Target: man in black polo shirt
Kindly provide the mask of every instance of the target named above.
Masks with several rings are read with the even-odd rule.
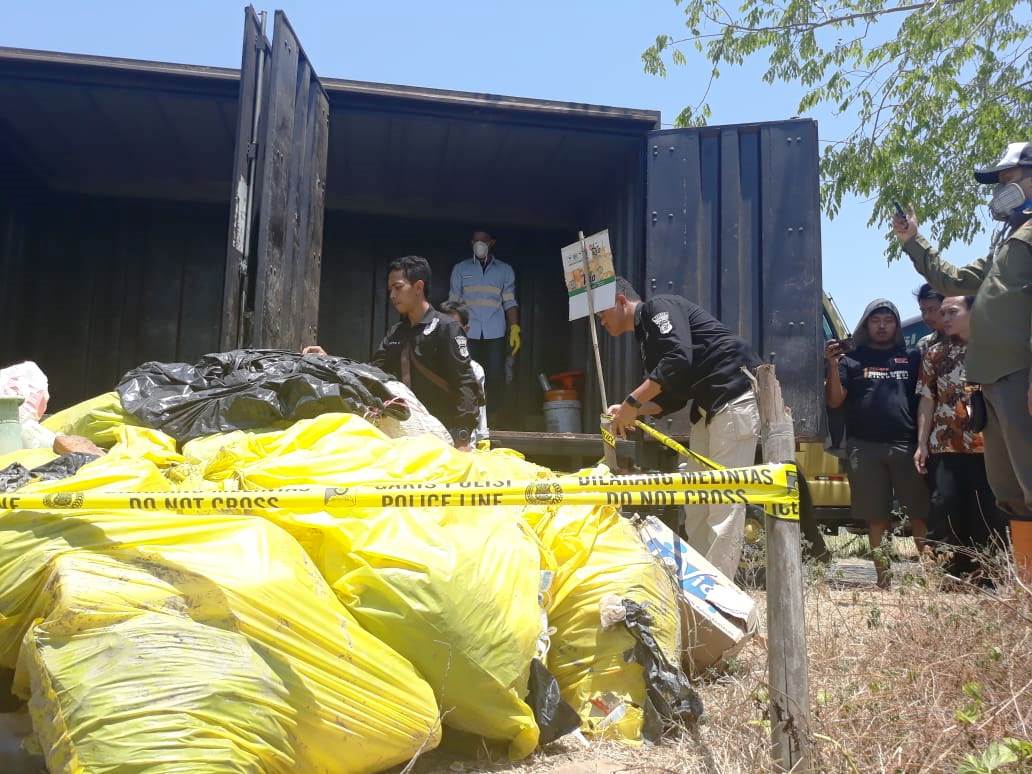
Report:
[[[743,467],[754,463],[759,424],[758,410],[750,381],[742,369],[754,370],[761,362],[747,344],[702,308],[677,295],[658,295],[645,302],[625,278],[616,278],[616,306],[598,313],[599,321],[612,337],[633,331],[641,349],[641,360],[647,378],[618,405],[609,407],[614,431],[622,437],[640,415],[665,415],[684,408],[691,399],[691,448],[727,467]],[[733,578],[741,555],[746,511],[745,505],[686,506],[685,532],[690,543],[723,573]]]
[[[406,256],[392,260],[388,268],[388,290],[392,304],[402,319],[391,327],[371,359],[371,364],[397,377],[410,388],[431,413],[442,422],[452,436],[456,448],[468,451],[472,434],[479,420],[479,387],[470,363],[467,338],[459,323],[434,309],[427,300],[430,288],[431,272],[428,262],[422,256]],[[303,349],[305,354],[326,354],[321,347],[314,346]]]
[[[840,342],[833,340],[826,345],[826,401],[829,408],[845,407],[848,461],[852,514],[868,523],[871,549],[878,549],[889,522],[893,492],[909,517],[913,535],[919,551],[923,546],[930,500],[924,479],[915,469],[917,398],[915,389],[920,365],[920,353],[905,348],[898,310],[889,300],[877,299],[868,305],[854,333],[855,351],[845,355]],[[880,587],[889,585],[888,566],[877,554],[875,563]]]

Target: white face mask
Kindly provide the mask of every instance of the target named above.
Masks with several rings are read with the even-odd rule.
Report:
[[[999,221],[1007,221],[1013,212],[1024,204],[1026,197],[1023,189],[1018,183],[1013,182],[1009,183],[1000,183],[994,188],[992,197],[989,204],[991,214],[993,218]]]
[[[489,254],[490,248],[488,243],[481,241],[477,241],[473,243],[473,250],[475,257],[481,260],[485,259]]]

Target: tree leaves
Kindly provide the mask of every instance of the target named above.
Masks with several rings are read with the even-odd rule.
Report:
[[[873,199],[870,224],[885,226],[892,210],[891,199],[914,203],[923,222],[943,248],[955,240],[969,241],[982,230],[987,190],[973,180],[972,168],[994,162],[1008,142],[1032,140],[1032,3],[1016,0],[832,0],[743,0],[736,10],[716,0],[674,0],[684,10],[686,37],[662,35],[641,55],[646,72],[667,75],[667,61],[674,65],[687,64],[686,46],[702,52],[710,64],[712,81],[718,78],[722,64],[737,65],[755,55],[766,56],[765,82],[791,82],[806,87],[797,110],[801,115],[822,106],[849,118],[852,128],[840,139],[827,144],[821,158],[823,207],[830,216],[837,214],[846,193]],[[712,116],[704,94],[699,104],[680,113],[678,125],[702,125]],[[894,240],[888,241],[887,254],[899,254]]]

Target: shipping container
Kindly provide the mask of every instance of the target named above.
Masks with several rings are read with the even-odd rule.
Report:
[[[600,409],[586,320],[569,322],[559,249],[584,233],[609,228],[617,270],[646,296],[673,291],[700,303],[753,343],[763,358],[775,357],[799,437],[820,437],[822,422],[820,299],[821,278],[816,123],[806,120],[662,131],[659,112],[321,78],[307,69],[297,80],[312,76],[311,95],[324,92],[328,107],[322,240],[301,245],[318,268],[315,281],[294,281],[283,319],[310,314],[295,335],[316,340],[330,352],[367,360],[394,317],[385,293],[387,261],[412,252],[429,258],[434,272],[431,301],[444,300],[452,264],[468,257],[470,232],[487,228],[497,239],[497,255],[515,268],[524,339],[504,413],[508,429],[543,430],[538,372],[585,371],[583,427],[594,429]],[[242,135],[240,74],[237,70],[0,48],[0,363],[33,358],[49,374],[54,409],[109,389],[126,370],[145,360],[191,360],[222,347],[233,272],[233,243],[241,176],[253,139]],[[638,382],[642,373],[632,336],[612,340],[599,329],[608,393],[616,403]],[[675,419],[665,426],[678,433],[685,426]]]

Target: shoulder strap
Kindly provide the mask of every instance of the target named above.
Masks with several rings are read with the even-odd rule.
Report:
[[[451,388],[445,380],[425,367],[418,359],[414,357],[412,350],[412,343],[409,339],[402,348],[401,359],[402,380],[407,386],[411,387],[411,368],[414,366],[417,371],[425,378],[440,389],[447,393],[452,393]]]
[[[411,341],[406,341],[401,348],[400,359],[401,377],[404,384],[411,389],[411,364],[412,360],[411,353]]]

